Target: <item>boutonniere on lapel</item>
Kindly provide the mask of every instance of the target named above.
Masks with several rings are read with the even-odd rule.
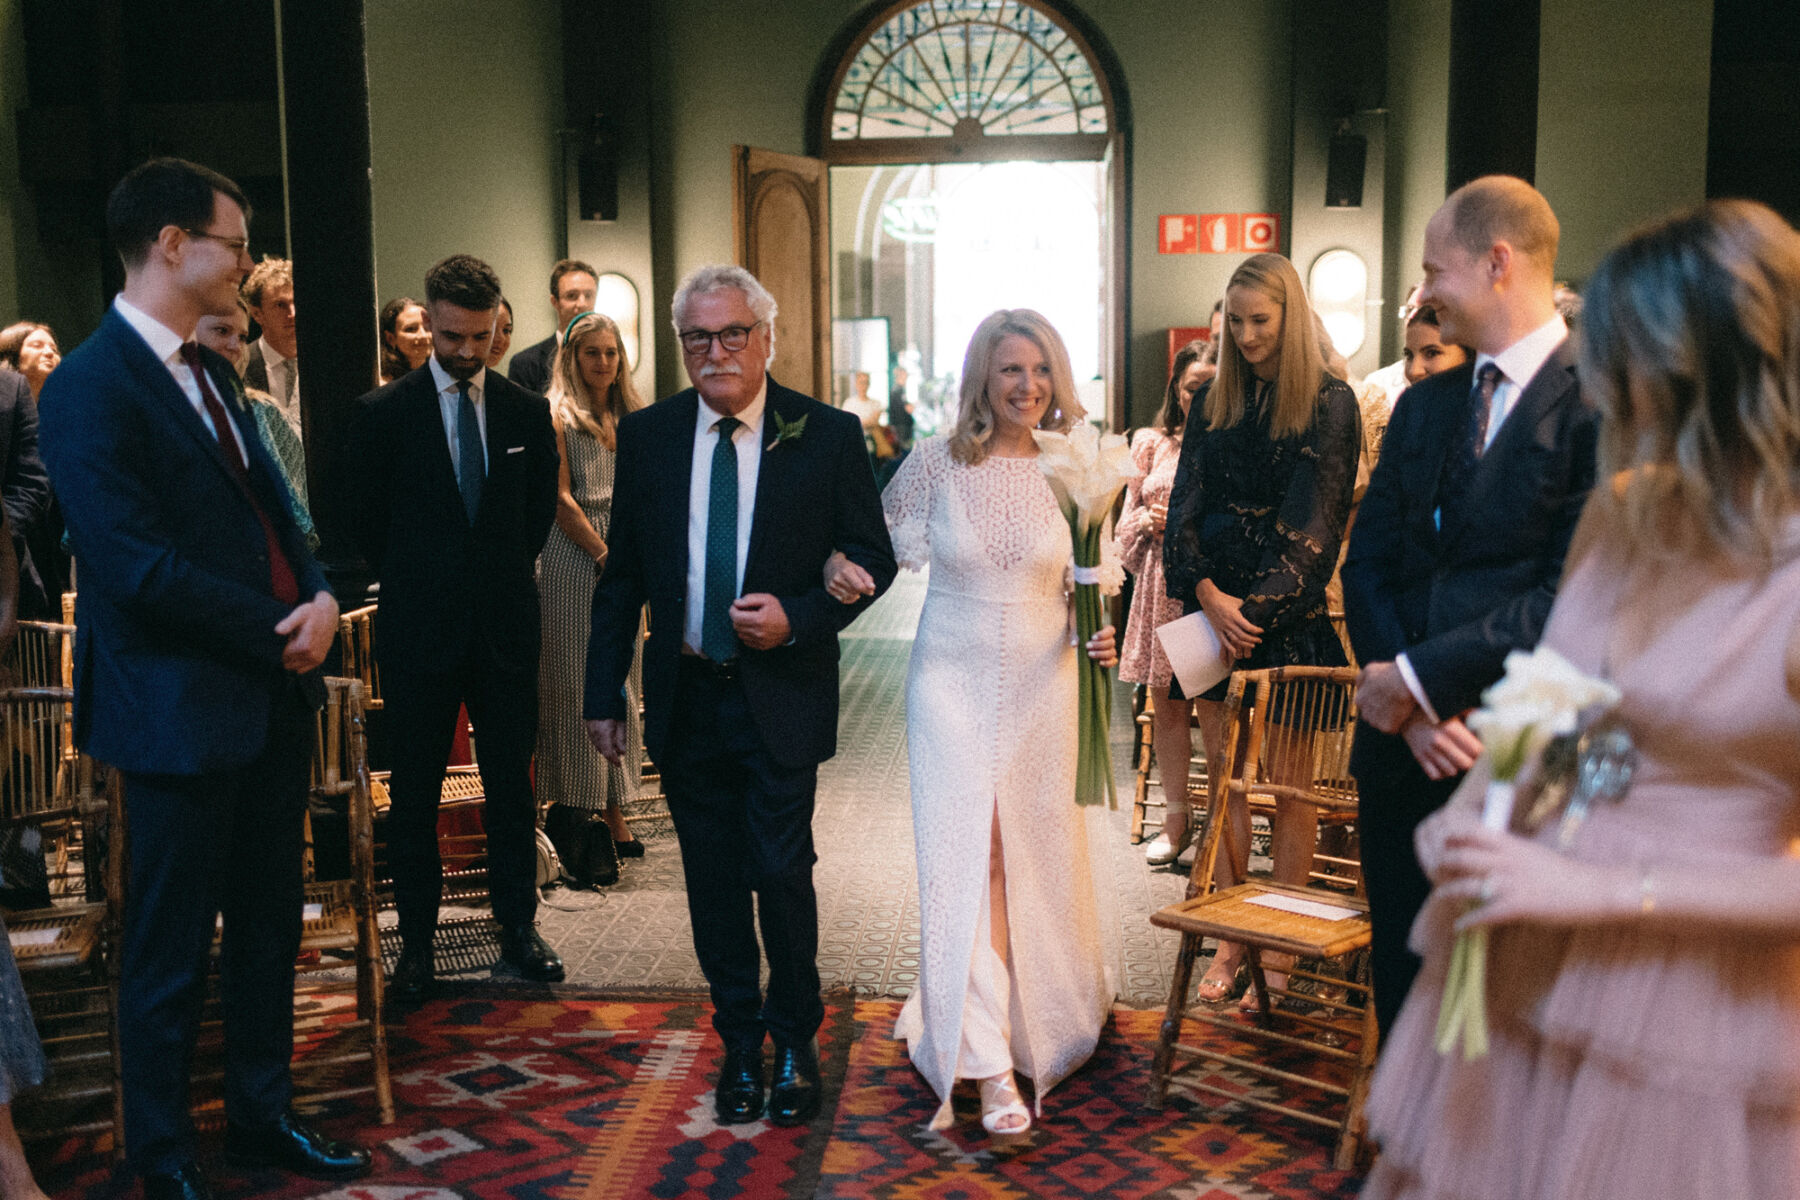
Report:
[[[249,412],[249,404],[244,384],[234,371],[228,375],[232,401],[240,412]]]
[[[798,440],[803,434],[808,418],[804,415],[793,421],[785,421],[779,413],[771,411],[775,426],[775,437],[765,446],[765,452],[772,451],[785,443]]]

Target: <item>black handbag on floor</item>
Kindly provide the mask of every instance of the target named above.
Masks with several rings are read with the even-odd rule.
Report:
[[[612,885],[619,877],[619,866],[610,828],[601,812],[575,808],[559,803],[552,805],[546,813],[543,828],[561,860],[564,871],[574,887],[587,888]]]

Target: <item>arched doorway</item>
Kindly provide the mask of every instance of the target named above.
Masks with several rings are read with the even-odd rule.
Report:
[[[1128,105],[1116,60],[1081,14],[1053,0],[900,0],[873,6],[845,25],[820,67],[809,117],[809,152],[829,167],[834,377],[840,390],[857,369],[874,373],[877,396],[891,364],[909,368],[908,392],[923,406],[953,391],[968,333],[994,307],[1025,305],[1042,309],[1066,336],[1089,411],[1122,429],[1125,409],[1126,182],[1129,128]]]

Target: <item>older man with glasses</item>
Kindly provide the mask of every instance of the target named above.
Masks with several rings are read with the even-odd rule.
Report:
[[[624,693],[642,608],[648,601],[656,636],[644,643],[645,744],[659,766],[682,853],[696,952],[711,989],[715,1026],[726,1046],[715,1105],[722,1124],[754,1121],[766,1110],[776,1124],[797,1125],[816,1116],[821,1100],[815,1036],[822,1022],[811,823],[818,765],[836,752],[838,633],[889,584],[897,571],[858,419],[784,387],[766,375],[774,345],[775,300],[749,272],[734,266],[707,266],[690,273],[676,293],[672,312],[692,388],[620,421],[609,558],[594,598],[584,712],[595,748],[617,763],[624,752]],[[836,548],[868,572],[873,587],[857,604],[841,605],[824,591],[822,567]],[[764,1039],[772,1034],[776,1049],[773,1085],[765,1098]],[[762,958],[770,966],[766,996],[759,983]]]

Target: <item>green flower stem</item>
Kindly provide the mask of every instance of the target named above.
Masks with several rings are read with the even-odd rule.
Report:
[[[1104,801],[1116,810],[1117,800],[1110,757],[1110,693],[1107,669],[1087,656],[1086,642],[1105,624],[1105,606],[1097,585],[1077,583],[1074,596],[1076,620],[1078,664],[1078,756],[1075,800],[1078,805],[1096,805]],[[1088,568],[1099,565],[1101,528],[1096,524],[1088,528],[1073,528],[1075,565]]]

